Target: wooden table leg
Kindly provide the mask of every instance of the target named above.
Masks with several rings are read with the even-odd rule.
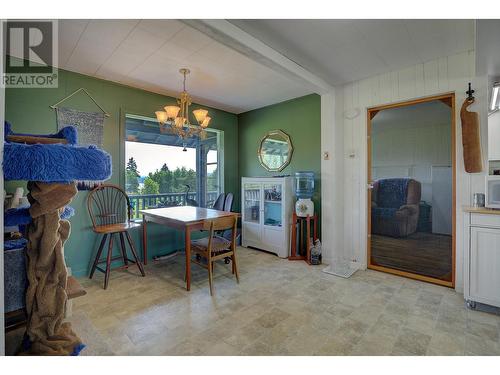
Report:
[[[190,245],[191,239],[190,241],[191,228],[188,226],[186,226],[185,231],[185,243],[186,265],[186,272],[185,270],[186,277],[186,287],[187,291],[190,291],[191,275],[191,262]]]
[[[143,233],[142,237],[143,253],[143,264],[146,265],[147,265],[147,223],[144,214],[143,217]]]
[[[291,260],[306,260],[305,256],[301,255],[302,249],[302,236],[301,232],[303,228],[302,225],[302,220],[297,221],[297,216],[294,211],[292,218],[292,222],[291,229],[292,230],[291,237],[291,253],[288,259]],[[299,239],[299,245],[297,249],[297,231]]]
[[[294,212],[292,216],[291,233],[291,244],[290,259],[294,259],[296,257],[296,253],[297,237],[296,239],[297,233],[297,222],[296,215]]]
[[[299,220],[299,255],[303,257],[304,255],[304,220]]]
[[[307,215],[306,222],[306,237],[307,235],[306,242],[306,262],[311,265],[310,260],[310,251],[311,245],[310,241],[311,229],[310,223],[311,225],[311,219],[309,215]]]
[[[316,215],[314,215],[314,241],[316,241],[318,239],[317,230],[318,216]]]

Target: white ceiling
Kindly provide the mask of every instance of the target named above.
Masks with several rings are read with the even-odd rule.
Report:
[[[377,133],[395,129],[402,130],[400,129],[410,128],[414,129],[420,127],[442,125],[447,124],[451,124],[451,107],[438,100],[428,102],[420,103],[412,105],[392,108],[379,111],[374,117],[372,121],[372,133]]]
[[[476,73],[479,75],[488,75],[496,77],[500,77],[500,20],[497,19],[493,20],[487,20],[483,19],[477,21],[476,36]]]
[[[59,20],[59,67],[72,71],[124,84],[167,95],[177,95],[182,89],[182,77],[178,71],[182,67],[189,67],[192,71],[187,80],[187,90],[196,102],[222,109],[235,113],[239,113],[305,95],[312,92],[297,83],[210,38],[204,34],[177,20]]]
[[[229,20],[234,24],[288,57],[333,85],[337,85],[369,77],[374,75],[391,71],[474,48],[474,20],[299,20],[280,20],[260,19],[258,20]]]
[[[178,95],[182,87],[182,77],[177,71],[182,67],[189,67],[192,72],[187,81],[187,89],[197,103],[239,113],[312,93],[310,89],[280,72],[232,49],[178,20],[59,20],[59,67],[72,71],[168,95]],[[336,85],[404,67],[469,49],[474,48],[474,22],[470,20],[230,20],[236,25],[332,85]]]

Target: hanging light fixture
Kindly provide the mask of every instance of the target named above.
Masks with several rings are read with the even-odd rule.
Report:
[[[208,111],[204,109],[197,109],[192,112],[198,124],[194,125],[190,124],[189,119],[189,107],[192,103],[192,99],[186,90],[186,75],[190,73],[190,69],[183,68],[178,71],[183,75],[183,90],[177,102],[179,106],[171,105],[164,107],[164,111],[156,111],[155,113],[160,126],[160,131],[164,131],[167,127],[184,140],[192,136],[204,136],[204,131],[209,125],[211,118],[208,114]]]
[[[500,107],[500,94],[499,96],[500,90],[500,82],[494,82],[493,86],[492,87],[491,97],[490,106],[490,111],[492,112],[498,110]]]

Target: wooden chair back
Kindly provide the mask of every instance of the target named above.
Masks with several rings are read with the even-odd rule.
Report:
[[[91,191],[88,196],[87,202],[87,206],[92,222],[94,228],[98,226],[127,223],[131,217],[131,212],[130,199],[124,190],[118,186],[110,184],[102,184]]]
[[[203,229],[206,230],[216,231],[236,228],[237,219],[236,215],[232,216],[221,217],[221,218],[205,220],[204,223]]]
[[[237,215],[233,216],[230,216],[218,218],[217,219],[205,220],[203,229],[209,231],[208,252],[211,253],[212,244],[212,240],[215,231],[232,230],[231,241],[231,248],[234,252],[236,246],[237,224]]]

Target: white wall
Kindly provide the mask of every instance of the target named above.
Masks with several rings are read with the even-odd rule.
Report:
[[[344,196],[342,180],[344,171],[343,148],[344,140],[343,131],[343,127],[335,126],[341,121],[342,111],[335,110],[338,106],[342,107],[343,99],[343,95],[339,95],[334,92],[321,95],[321,148],[323,153],[327,151],[328,157],[322,154],[321,167],[321,183],[322,205],[326,209],[322,211],[321,223],[322,229],[321,231],[323,244],[322,248],[323,262],[329,264],[333,259],[333,255],[336,254],[342,256],[344,247],[343,242],[343,235],[344,231],[343,218]]]
[[[336,113],[344,115],[336,117],[335,129],[339,134],[343,132],[344,142],[343,148],[334,149],[334,158],[344,158],[344,170],[333,177],[334,183],[343,183],[343,220],[344,226],[343,249],[334,249],[342,252],[360,268],[366,268],[367,262],[367,129],[366,109],[370,107],[451,92],[456,93],[456,161],[457,165],[456,182],[456,290],[463,291],[463,231],[461,207],[470,204],[473,192],[484,192],[484,173],[472,175],[465,173],[463,164],[461,135],[460,108],[466,94],[467,83],[471,81],[475,91],[476,103],[470,108],[480,113],[482,135],[487,135],[487,120],[486,77],[475,78],[475,55],[473,50],[420,64],[404,69],[376,76],[347,84],[337,90],[337,96],[341,96],[342,100],[336,100]],[[332,201],[324,197],[323,212],[339,210]],[[482,136],[484,165],[486,170],[487,141],[486,136]]]

